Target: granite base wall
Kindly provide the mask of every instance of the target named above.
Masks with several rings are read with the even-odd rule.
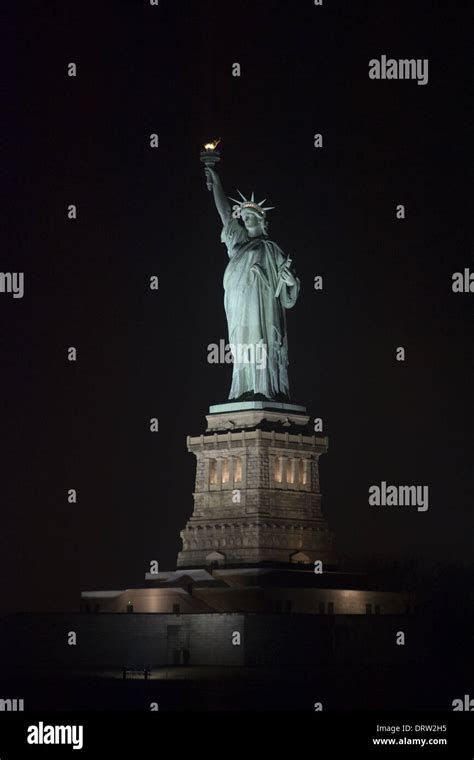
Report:
[[[182,664],[208,666],[267,666],[308,665],[338,661],[395,662],[402,657],[405,662],[412,652],[419,652],[422,641],[416,618],[401,616],[319,615],[213,613],[209,614],[84,614],[16,615],[0,619],[0,665],[5,672],[28,672],[54,670],[88,671],[111,668],[154,668]],[[406,646],[398,646],[395,641],[398,631],[404,631],[406,639]],[[76,645],[68,645],[68,637],[72,631],[76,634]],[[240,633],[240,646],[232,643],[236,633]],[[182,652],[183,660],[176,660],[177,653]]]

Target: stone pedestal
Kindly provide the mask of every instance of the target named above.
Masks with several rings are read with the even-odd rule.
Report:
[[[205,434],[187,439],[188,450],[197,456],[193,514],[181,534],[183,547],[178,556],[178,567],[253,565],[264,562],[312,564],[320,559],[326,567],[336,565],[333,549],[333,537],[321,512],[321,498],[319,482],[319,457],[328,450],[328,438],[315,436],[308,426],[309,416],[295,405],[269,404],[269,409],[261,402],[240,404],[232,403],[211,408],[212,413],[207,416],[208,427]]]

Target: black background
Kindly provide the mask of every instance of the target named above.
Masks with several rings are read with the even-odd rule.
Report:
[[[204,433],[208,405],[227,400],[232,367],[207,364],[207,345],[227,338],[222,282],[227,255],[219,239],[221,224],[206,188],[199,152],[204,141],[222,136],[221,176],[228,195],[252,192],[277,208],[270,213],[270,236],[291,256],[302,283],[301,298],[288,316],[292,399],[323,419],[331,449],[321,461],[323,506],[343,557],[411,557],[427,563],[468,562],[472,556],[473,294],[452,294],[452,273],[473,265],[468,191],[468,128],[473,116],[467,99],[469,25],[466,3],[325,1],[321,8],[309,1],[160,0],[159,8],[142,1],[25,3],[5,14],[2,58],[5,195],[1,271],[25,272],[25,298],[0,295],[1,424],[2,442],[0,565],[3,610],[76,609],[81,589],[118,589],[141,583],[153,558],[166,570],[175,566],[180,534],[192,510],[195,459],[186,451],[186,436]],[[368,507],[368,487],[381,482],[430,486],[430,510]],[[381,57],[429,58],[429,83],[369,80],[368,60]],[[67,346],[78,348],[78,363],[67,362]],[[67,64],[73,60],[79,68],[76,79],[67,77]],[[149,277],[159,275],[159,293],[148,290]],[[149,433],[149,418],[159,417],[160,433]],[[78,489],[78,504],[67,504],[68,488]],[[78,220],[66,219],[70,202],[78,206]],[[406,221],[394,218],[398,203],[406,205]],[[406,347],[406,362],[395,361],[396,346]],[[324,276],[324,291],[313,291],[314,276]],[[313,148],[314,133],[323,133],[324,149]],[[160,148],[149,148],[149,134],[159,133]],[[241,63],[242,77],[232,78],[232,63]]]

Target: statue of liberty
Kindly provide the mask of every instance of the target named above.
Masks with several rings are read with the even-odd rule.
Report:
[[[229,260],[224,276],[225,308],[228,324],[229,342],[233,358],[233,376],[229,398],[240,401],[261,400],[289,401],[288,360],[288,345],[286,323],[286,310],[294,306],[299,295],[300,283],[293,270],[291,259],[285,256],[279,246],[268,238],[267,212],[273,207],[263,207],[264,200],[256,204],[253,193],[250,201],[239,192],[243,201],[229,199],[236,204],[231,208],[218,174],[213,168],[207,165],[205,171],[208,183],[212,188],[217,209],[223,224],[221,241],[226,244]]]

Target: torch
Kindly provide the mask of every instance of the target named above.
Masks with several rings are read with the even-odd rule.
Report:
[[[220,152],[216,148],[222,140],[218,139],[204,145],[204,149],[200,152],[200,159],[203,164],[207,167],[212,168],[220,161],[221,156]],[[207,187],[210,192],[212,189],[212,183],[207,182]]]

